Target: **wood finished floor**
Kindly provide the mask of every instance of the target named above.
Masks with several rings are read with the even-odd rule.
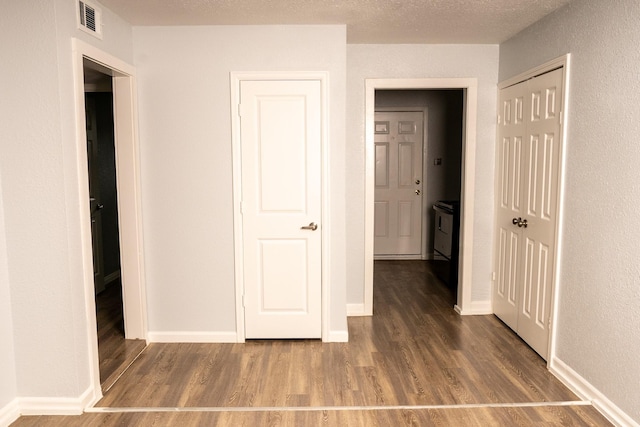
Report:
[[[532,425],[600,426],[611,425],[591,405],[581,401],[547,371],[545,362],[494,316],[459,316],[454,312],[451,294],[433,275],[428,262],[416,261],[376,261],[375,274],[374,317],[349,317],[349,343],[323,343],[312,340],[251,341],[244,344],[151,344],[109,390],[93,411],[116,411],[84,414],[76,417],[20,417],[15,426],[52,425],[191,425],[312,426],[316,425],[391,426],[454,426]],[[143,408],[163,408],[154,412]]]
[[[110,285],[96,297],[96,304],[98,335],[98,344],[100,379],[103,392],[107,390],[113,385],[120,375],[138,355],[142,352],[146,345],[145,340],[125,340],[124,335],[124,326],[122,302],[122,289],[119,281]]]

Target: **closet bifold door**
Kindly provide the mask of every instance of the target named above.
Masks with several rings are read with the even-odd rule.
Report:
[[[557,69],[500,91],[501,118],[498,133],[497,201],[496,278],[493,299],[495,314],[522,337],[529,345],[543,357],[547,359],[550,328],[551,300],[556,254],[557,203],[559,190],[560,146],[561,141],[562,69]]]

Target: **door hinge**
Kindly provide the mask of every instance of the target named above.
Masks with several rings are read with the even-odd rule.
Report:
[[[245,307],[245,295],[242,295],[242,307]]]
[[[501,123],[501,117],[499,114],[497,117],[497,124],[500,125]]]
[[[240,203],[240,214],[243,215],[244,213],[244,203],[242,200]]]
[[[242,117],[242,104],[238,104],[238,116],[241,117]]]
[[[491,280],[494,281],[496,280],[496,273],[495,271],[491,273]]]

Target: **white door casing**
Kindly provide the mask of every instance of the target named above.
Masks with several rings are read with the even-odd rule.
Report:
[[[483,314],[490,313],[490,309],[474,308],[472,302],[472,285],[471,281],[474,226],[475,162],[477,115],[478,83],[477,78],[421,78],[399,79],[365,79],[365,203],[364,236],[364,303],[359,315],[373,315],[374,217],[375,181],[375,90],[392,89],[448,89],[455,88],[464,90],[464,104],[461,199],[460,246],[458,299],[454,308],[460,315]]]
[[[552,299],[556,261],[556,233],[558,228],[561,163],[561,113],[563,102],[563,69],[557,69],[500,91],[501,120],[498,132],[498,178],[496,260],[497,281],[494,290],[494,312],[544,358],[548,359],[552,312]]]
[[[244,327],[244,338],[320,338],[322,334],[322,226],[322,139],[323,127],[322,86],[320,80],[241,80],[240,84],[240,123],[242,264]]]
[[[413,255],[420,258],[422,249],[422,201],[423,175],[422,171],[423,141],[423,112],[397,111],[395,112],[376,112],[375,145],[375,233],[374,250],[376,256]]]
[[[103,396],[100,384],[95,302],[88,176],[84,89],[84,60],[88,59],[96,69],[113,77],[114,107],[114,126],[115,136],[119,231],[125,334],[126,339],[147,339],[147,315],[140,189],[137,117],[137,106],[134,67],[107,53],[78,39],[72,39],[76,127],[76,136],[79,206],[78,216],[82,243],[83,277],[84,282],[88,351],[90,363],[90,380],[93,390],[86,400],[87,406],[91,406]]]

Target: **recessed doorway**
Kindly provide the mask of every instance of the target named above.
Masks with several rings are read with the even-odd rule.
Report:
[[[373,315],[373,281],[374,235],[375,165],[375,94],[377,90],[418,90],[441,89],[459,89],[463,91],[462,158],[461,165],[460,211],[460,251],[458,263],[458,281],[456,311],[461,314],[471,314],[471,265],[473,226],[476,124],[477,108],[477,78],[439,78],[437,79],[367,79],[365,85],[366,158],[365,165],[365,250],[364,314]]]

